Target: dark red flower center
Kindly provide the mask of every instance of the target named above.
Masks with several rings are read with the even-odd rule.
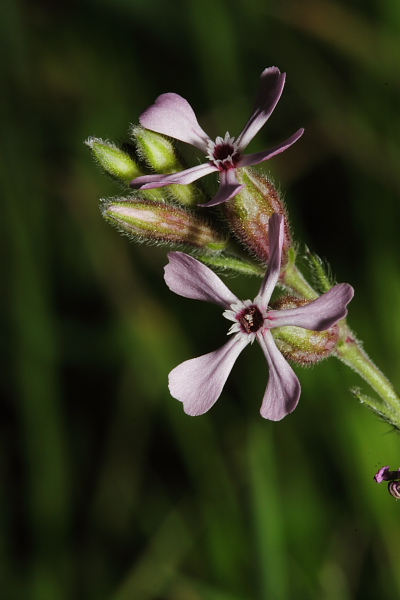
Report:
[[[237,150],[232,144],[226,143],[215,145],[213,152],[213,159],[216,161],[220,161],[217,166],[222,170],[227,170],[231,168],[234,168],[238,160]]]
[[[251,305],[243,310],[237,317],[243,332],[248,333],[255,333],[263,326],[264,322],[264,318],[259,308],[255,305]]]

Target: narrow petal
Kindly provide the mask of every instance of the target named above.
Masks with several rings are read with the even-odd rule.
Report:
[[[264,125],[272,113],[281,95],[285,82],[285,74],[281,74],[278,68],[271,67],[264,70],[261,75],[257,97],[253,113],[241,133],[237,139],[238,146],[240,151],[244,150],[257,133]]]
[[[270,420],[277,421],[282,419],[296,408],[300,396],[301,388],[298,378],[289,364],[277,348],[270,332],[266,330],[261,338],[257,338],[266,357],[269,367],[269,376],[268,383],[260,411],[262,417]]]
[[[238,167],[242,167],[253,166],[270,159],[274,156],[281,153],[287,149],[297,141],[301,137],[304,132],[304,128],[298,129],[298,131],[285,141],[278,145],[268,150],[262,152],[250,154],[242,156],[237,165]]]
[[[233,294],[216,274],[205,265],[192,257],[181,252],[168,252],[169,263],[165,267],[165,280],[170,290],[183,297],[215,303],[225,309],[229,309],[231,305],[238,302],[238,298]]]
[[[336,285],[331,289],[315,300],[306,305],[292,309],[285,309],[277,311],[269,311],[268,316],[270,323],[270,327],[278,327],[287,325],[296,326],[315,331],[322,331],[327,329],[343,318],[347,315],[347,305],[353,297],[354,293],[354,289],[348,284],[343,283]]]
[[[239,193],[245,186],[238,183],[236,177],[236,173],[234,168],[224,171],[220,171],[220,184],[219,189],[216,195],[208,202],[203,204],[198,205],[204,207],[209,207],[217,205],[227,201]]]
[[[176,184],[187,185],[219,169],[210,163],[204,163],[180,172],[168,174],[151,174],[138,177],[130,182],[130,187],[137,190],[144,189],[152,189],[172,184]]]
[[[209,410],[218,399],[234,364],[237,358],[249,341],[240,337],[234,336],[223,346],[215,351],[197,358],[186,361],[173,369],[169,375],[169,388],[172,396],[183,403],[185,413],[194,416],[203,414]]]
[[[279,277],[281,265],[282,248],[284,239],[284,225],[283,216],[275,212],[268,221],[268,233],[269,255],[268,267],[258,295],[254,302],[260,301],[264,309],[266,309]]]
[[[161,95],[156,99],[155,103],[143,112],[139,119],[142,126],[155,132],[167,135],[192,145],[207,153],[207,146],[209,138],[200,126],[193,110],[189,103],[179,95],[174,93],[166,93]]]

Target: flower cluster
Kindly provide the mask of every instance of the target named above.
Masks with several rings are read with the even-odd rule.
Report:
[[[165,268],[165,281],[172,291],[184,297],[211,302],[223,308],[223,316],[231,322],[228,341],[219,349],[178,365],[169,375],[169,388],[172,396],[181,401],[187,415],[201,415],[208,411],[220,396],[234,363],[243,349],[255,341],[260,345],[269,367],[268,383],[260,410],[263,418],[278,421],[294,410],[299,400],[301,388],[298,378],[288,361],[303,365],[313,364],[335,353],[341,340],[340,323],[347,313],[347,305],[353,296],[353,288],[347,284],[334,285],[328,276],[321,272],[320,263],[315,262],[322,289],[316,291],[305,280],[296,265],[297,250],[293,242],[286,208],[279,193],[269,178],[249,168],[264,162],[287,149],[303,135],[303,128],[277,146],[258,153],[244,154],[247,146],[269,118],[278,103],[285,84],[285,76],[275,66],[262,71],[254,110],[239,136],[235,138],[228,134],[211,139],[200,126],[190,103],[175,93],[162,94],[140,117],[140,124],[130,130],[135,145],[127,144],[122,148],[94,136],[87,140],[95,159],[105,172],[129,190],[129,195],[102,201],[102,214],[107,221],[135,240],[167,244],[184,251],[169,252],[169,262]],[[226,286],[212,268],[263,276],[262,284],[255,299],[241,301]],[[187,168],[174,146],[173,139],[185,142],[204,152],[206,163]],[[219,173],[219,189],[214,197],[207,199],[197,181],[210,173]],[[272,294],[277,286],[283,287],[287,294],[272,303]],[[218,209],[207,211],[197,208],[221,205]]]

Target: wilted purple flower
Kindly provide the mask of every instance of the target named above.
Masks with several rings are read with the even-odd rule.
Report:
[[[304,130],[300,129],[286,141],[268,150],[252,154],[242,155],[245,149],[271,115],[281,95],[285,81],[285,74],[281,74],[277,67],[269,67],[262,72],[254,111],[237,140],[227,132],[224,137],[218,136],[213,142],[200,126],[193,110],[188,102],[176,93],[163,93],[140,117],[140,123],[145,128],[174,138],[195,146],[206,154],[208,162],[177,173],[140,176],[132,181],[130,185],[135,189],[150,189],[171,184],[189,184],[206,175],[219,171],[220,175],[220,187],[216,196],[201,206],[213,206],[226,201],[238,194],[245,187],[236,180],[236,168],[256,165],[282,152],[299,139]]]
[[[374,477],[374,479],[377,483],[381,483],[385,481],[389,481],[400,480],[400,469],[396,471],[390,471],[390,467],[388,466],[384,466],[386,467],[383,467],[378,471]]]
[[[260,412],[264,418],[278,421],[294,410],[298,402],[301,390],[298,378],[275,344],[271,331],[272,328],[290,325],[318,331],[326,330],[347,314],[346,306],[353,296],[353,288],[347,284],[339,284],[307,305],[285,310],[269,310],[268,305],[279,276],[284,232],[283,217],[275,213],[269,221],[269,265],[259,292],[254,301],[241,301],[231,292],[214,272],[191,256],[178,252],[169,253],[169,263],[165,268],[165,281],[172,291],[184,297],[212,302],[225,309],[223,315],[234,323],[229,332],[232,336],[226,344],[214,352],[187,361],[174,368],[169,376],[169,388],[173,397],[183,402],[185,413],[194,416],[207,412],[218,399],[229,374],[238,356],[245,347],[256,339],[264,352],[269,366],[269,379]]]
[[[400,500],[400,468],[396,471],[391,471],[389,466],[383,467],[375,474],[374,479],[377,483],[388,482],[388,491],[396,500]]]

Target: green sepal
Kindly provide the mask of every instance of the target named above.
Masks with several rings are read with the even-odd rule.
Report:
[[[313,283],[319,294],[322,294],[328,291],[334,286],[335,282],[334,282],[330,266],[328,262],[312,252],[306,246],[305,253],[305,258],[310,271]]]
[[[266,175],[261,175],[251,168],[239,168],[236,174],[238,182],[243,185],[242,190],[229,200],[221,205],[221,210],[227,223],[235,238],[250,254],[263,263],[268,263],[269,257],[269,246],[268,225],[270,217],[275,213],[282,215],[284,220],[284,237],[282,251],[282,267],[287,264],[288,251],[292,244],[289,225],[285,207],[279,192],[271,180]]]
[[[166,136],[146,129],[140,126],[133,126],[131,130],[131,134],[136,144],[138,154],[144,162],[153,172],[161,174],[170,174],[179,172],[185,170],[187,167],[171,140]],[[204,194],[200,187],[193,183],[184,185],[176,184],[165,186],[165,193],[174,201],[187,206],[206,202]]]
[[[201,251],[220,252],[227,247],[228,240],[226,235],[218,230],[208,219],[184,207],[142,197],[138,195],[125,198],[101,199],[101,211],[104,218],[121,232],[136,241],[144,241],[188,248],[189,250],[197,249]]]
[[[112,143],[95,137],[90,137],[85,142],[90,148],[96,161],[105,173],[128,187],[131,180],[143,174],[137,162],[127,153],[116,146]]]
[[[372,411],[384,421],[389,423],[396,429],[400,431],[400,422],[398,425],[394,420],[394,415],[392,411],[381,401],[362,393],[360,389],[356,387],[350,389],[350,391],[362,404],[366,404]]]
[[[255,275],[261,277],[265,275],[265,268],[261,265],[247,261],[235,255],[226,252],[212,253],[211,252],[205,253],[196,252],[195,257],[208,266],[216,269],[219,271],[228,271],[233,274]]]

